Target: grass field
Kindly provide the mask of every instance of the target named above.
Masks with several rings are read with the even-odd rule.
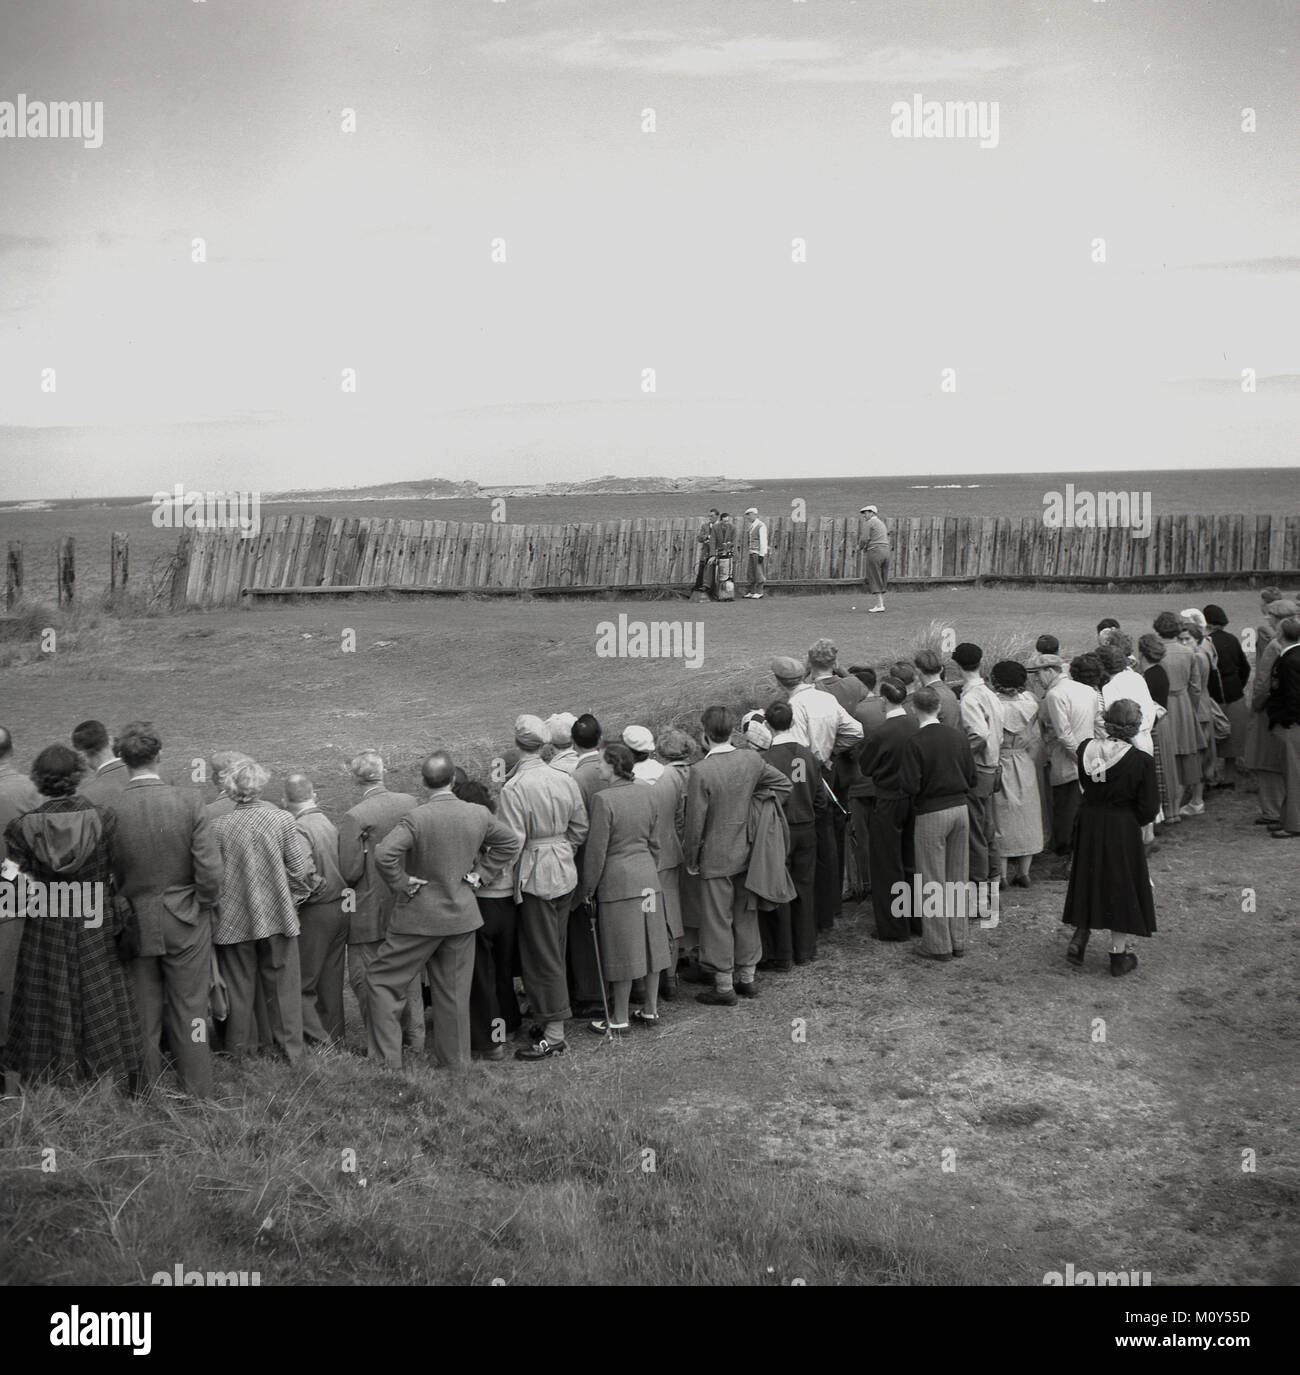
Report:
[[[1152,862],[1159,926],[1134,977],[1112,981],[1097,950],[1080,973],[1065,964],[1061,882],[1006,893],[997,928],[976,931],[967,960],[936,967],[869,939],[870,915],[850,906],[814,965],[763,980],[761,998],[732,1010],[669,1002],[663,1027],[609,1046],[574,1026],[572,1054],[558,1063],[478,1065],[459,1078],[422,1064],[402,1074],[378,1071],[350,1053],[309,1055],[305,1068],[218,1065],[219,1102],[201,1110],[169,1097],[129,1104],[104,1091],[42,1091],[0,1104],[0,1282],[144,1283],[158,1270],[259,1271],[262,1283],[1040,1283],[1049,1270],[1150,1271],[1151,1283],[1293,1283],[1297,1280],[1296,933],[1293,884],[1279,846],[1251,825],[1252,797],[1214,793],[1206,816],[1172,828]],[[766,659],[830,634],[846,662],[887,660],[936,623],[1001,651],[1051,629],[1071,651],[1092,645],[1096,620],[1112,613],[1130,630],[1211,595],[994,593],[943,589],[895,596],[885,617],[848,595],[697,606],[676,602],[343,602],[153,619],[78,618],[60,633],[54,655],[10,643],[0,719],[15,732],[22,761],[85,717],[154,719],[165,739],[164,772],[180,783],[212,748],[242,747],[278,771],[305,767],[333,815],[351,804],[342,761],[362,745],[385,750],[397,783],[414,789],[415,761],[435,742],[481,764],[504,748],[520,711],[594,710],[610,728],[684,717],[717,699],[766,700]],[[596,658],[597,625],[625,613],[633,619],[697,619],[704,624],[704,664]],[[1254,593],[1216,593],[1237,627],[1254,621]]]

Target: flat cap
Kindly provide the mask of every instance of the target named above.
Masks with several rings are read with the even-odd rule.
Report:
[[[771,660],[770,668],[773,675],[779,679],[794,680],[802,679],[804,675],[804,667],[798,660],[788,656],[777,656]]]
[[[545,722],[536,715],[526,714],[518,717],[514,726],[514,736],[516,743],[527,748],[537,749],[550,742],[550,732]]]
[[[572,736],[572,728],[576,721],[576,716],[569,712],[561,712],[553,714],[547,718],[544,724],[549,733],[550,743],[560,747],[570,745]]]

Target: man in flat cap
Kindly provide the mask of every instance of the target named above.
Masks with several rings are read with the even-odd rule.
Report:
[[[550,742],[557,752],[549,759],[550,766],[571,775],[576,771],[580,753],[573,743],[572,731],[577,719],[573,713],[560,711],[547,718],[545,724],[550,736]]]
[[[860,509],[859,515],[865,517],[860,530],[858,549],[865,554],[865,583],[867,590],[877,596],[876,604],[868,609],[872,612],[881,612],[885,610],[883,595],[887,589],[888,577],[888,563],[890,550],[888,530],[875,505],[866,505]]]
[[[414,795],[389,791],[385,784],[385,763],[380,753],[366,748],[349,761],[349,772],[361,797],[338,824],[338,859],[341,876],[352,891],[347,938],[348,979],[365,1025],[369,1025],[369,1000],[366,981],[367,971],[383,944],[397,897],[383,880],[375,864],[375,850],[402,817],[418,807]],[[412,1050],[423,1050],[425,1037],[424,1010],[419,970],[414,975],[400,1014],[404,1044]]]
[[[748,590],[744,594],[745,599],[760,599],[764,596],[765,574],[765,563],[768,551],[768,532],[766,523],[760,519],[757,507],[750,507],[745,511],[746,527],[745,537],[746,545],[746,581]]]
[[[544,722],[534,715],[522,715],[515,721],[514,738],[520,757],[502,787],[498,805],[499,817],[523,839],[515,879],[515,899],[521,906],[518,929],[520,960],[530,1007],[538,1022],[531,1044],[516,1051],[516,1059],[536,1062],[566,1051],[564,1023],[570,1016],[566,966],[570,913],[579,876],[573,856],[588,834],[589,821],[581,790],[573,777],[544,763],[539,753],[551,737]]]
[[[745,880],[753,849],[748,831],[751,802],[757,794],[782,800],[791,792],[791,781],[755,750],[738,750],[730,741],[737,719],[729,707],[714,704],[703,712],[702,722],[709,753],[689,771],[684,816],[683,852],[688,872],[699,877],[701,968],[712,974],[714,986],[697,994],[697,1001],[713,1006],[736,1006],[739,996],[756,997],[754,971],[762,952],[755,894],[746,889]]]

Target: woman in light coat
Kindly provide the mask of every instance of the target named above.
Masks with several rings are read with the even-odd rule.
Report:
[[[603,749],[599,772],[608,785],[592,797],[590,830],[586,841],[578,900],[596,899],[603,975],[611,990],[611,1018],[590,1023],[591,1030],[600,1034],[621,1034],[630,1028],[629,1001],[634,980],[645,978],[645,1003],[636,1020],[653,1025],[658,1022],[658,973],[669,965],[668,929],[658,871],[659,847],[656,832],[657,803],[652,787],[634,782],[634,754],[623,744],[610,744]]]

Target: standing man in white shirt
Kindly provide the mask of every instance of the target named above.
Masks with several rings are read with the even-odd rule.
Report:
[[[817,690],[811,680],[813,670],[791,657],[778,657],[772,661],[771,670],[778,685],[787,696],[792,712],[790,732],[798,743],[805,745],[817,759],[822,771],[819,786],[830,789],[834,757],[856,746],[863,738],[863,725],[845,710],[838,699],[829,692]],[[817,862],[814,903],[818,931],[829,931],[841,909],[842,883],[832,814],[833,804],[817,818]],[[846,807],[846,799],[837,799],[840,806]]]
[[[955,647],[952,657],[962,673],[962,687],[959,700],[961,727],[968,739],[977,772],[977,784],[968,799],[970,818],[970,880],[977,882],[999,883],[999,869],[992,798],[997,786],[1003,727],[1002,708],[997,696],[983,679],[980,670],[983,650],[977,644],[963,643]]]
[[[1062,677],[1048,688],[1043,701],[1052,733],[1048,737],[1050,778],[1053,802],[1053,849],[1058,856],[1068,857],[1072,851],[1074,827],[1082,796],[1078,778],[1077,749],[1084,741],[1099,736],[1098,723],[1101,711],[1100,694],[1102,667],[1094,655],[1080,655],[1070,661],[1068,677]]]
[[[745,599],[760,599],[764,596],[765,574],[765,562],[768,550],[768,533],[766,524],[759,517],[757,507],[746,509],[745,518],[749,522],[746,528],[747,570],[746,578],[748,589],[744,594]]]

